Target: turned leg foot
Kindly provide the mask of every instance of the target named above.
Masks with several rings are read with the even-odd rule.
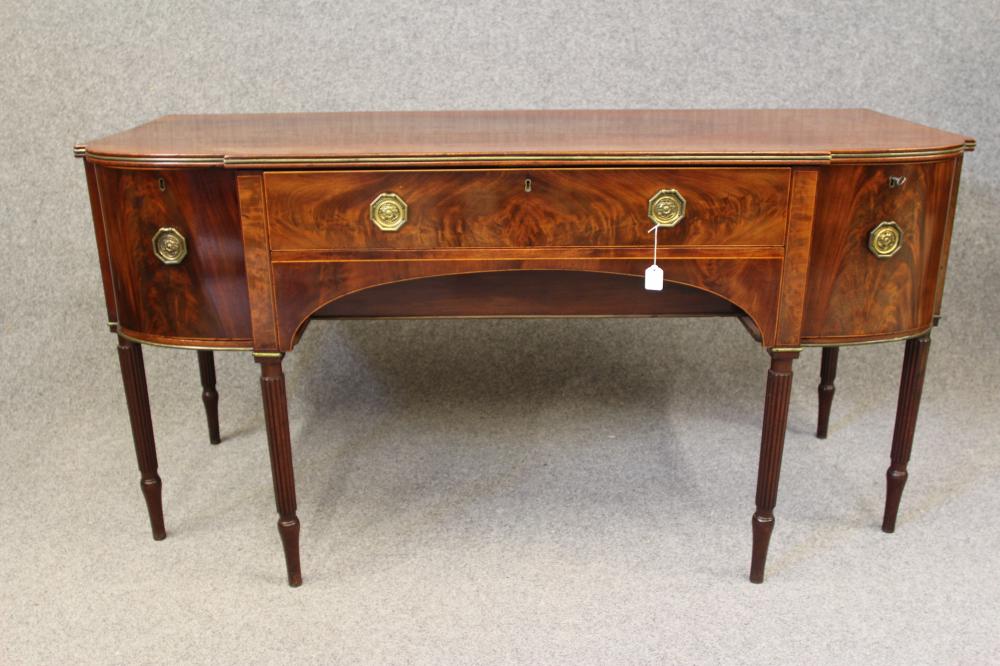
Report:
[[[753,538],[750,580],[755,583],[763,583],[764,571],[770,539],[774,525],[774,516],[770,513],[762,514],[756,511],[752,518],[752,530]]]
[[[284,552],[288,582],[291,587],[299,587],[302,583],[302,579],[299,552],[299,542],[300,522],[296,516],[288,519],[278,518],[278,529]]]
[[[141,345],[118,336],[118,352],[137,461],[141,476],[140,485],[147,507],[154,540],[162,540],[166,537],[162,508],[161,493],[162,483],[158,473],[158,467]]]
[[[140,484],[147,508],[150,519],[153,539],[158,541],[166,539],[161,497],[162,483],[159,477],[155,474],[150,478],[145,478],[141,480]]]
[[[792,363],[799,353],[795,351],[770,351],[772,359],[767,381],[756,494],[756,511],[752,517],[753,535],[753,544],[750,580],[755,583],[763,582],[769,543],[775,520],[773,512],[776,500],[792,381]]]
[[[835,390],[835,382],[839,349],[835,347],[827,347],[822,349],[821,364],[821,380],[818,388],[819,398],[819,407],[816,436],[822,439],[827,438],[830,414]]]
[[[908,477],[907,466],[910,458],[930,345],[929,333],[918,338],[910,339],[906,343],[891,453],[891,464],[887,471],[887,491],[882,530],[887,533],[894,533],[897,514],[903,490]]]
[[[210,444],[217,444],[221,442],[218,412],[218,394],[216,388],[216,377],[214,359],[214,353],[209,350],[199,350],[197,353],[201,383],[203,390],[202,396],[207,418]]]
[[[296,501],[284,376],[281,365],[281,356],[254,355],[261,368],[261,384],[271,467],[277,510],[279,515],[278,528],[285,556],[288,582],[291,587],[298,587],[302,582],[299,553],[299,541],[300,523],[296,514]]]

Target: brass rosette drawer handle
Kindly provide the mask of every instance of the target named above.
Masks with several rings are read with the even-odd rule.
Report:
[[[661,189],[649,199],[647,215],[656,225],[663,227],[674,227],[684,218],[686,210],[686,200],[676,189]]]
[[[153,251],[156,258],[166,265],[176,265],[181,263],[187,255],[187,243],[185,238],[177,229],[170,227],[162,227],[157,230],[152,239]]]
[[[868,248],[877,258],[884,259],[889,258],[896,254],[902,247],[902,231],[898,225],[893,221],[882,221],[870,231],[868,242]]]
[[[380,193],[372,202],[370,206],[370,219],[381,231],[397,231],[407,222],[408,207],[404,200],[394,192]]]

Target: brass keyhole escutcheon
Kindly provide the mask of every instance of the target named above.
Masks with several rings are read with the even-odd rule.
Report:
[[[372,202],[370,208],[370,217],[373,223],[380,229],[384,231],[395,231],[402,227],[407,220],[408,207],[402,198],[394,193],[380,193]]]
[[[171,227],[161,227],[154,235],[152,240],[154,255],[163,263],[167,265],[176,265],[181,263],[187,255],[187,245],[185,237],[176,229]]]
[[[663,227],[672,227],[676,225],[684,218],[686,211],[686,200],[676,189],[664,189],[659,191],[649,199],[647,213],[649,218],[656,224]]]
[[[877,257],[881,259],[889,258],[895,254],[901,249],[902,243],[902,232],[899,226],[893,221],[882,221],[870,232],[868,246],[870,251]]]

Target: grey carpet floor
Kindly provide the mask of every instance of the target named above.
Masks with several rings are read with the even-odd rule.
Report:
[[[908,486],[895,535],[879,532],[901,345],[844,349],[829,440],[813,438],[818,350],[807,351],[798,365],[767,582],[757,587],[747,581],[759,425],[766,357],[732,320],[525,321],[316,323],[287,363],[302,534],[304,587],[285,587],[253,364],[245,354],[219,355],[223,443],[215,448],[206,441],[194,353],[152,349],[146,355],[161,462],[168,539],[152,542],[138,486],[123,401],[113,390],[86,391],[84,382],[19,435],[4,465],[0,575],[5,591],[0,650],[8,663],[107,662],[372,663],[990,663],[1000,659],[998,581],[997,419],[986,416],[993,398],[953,376],[946,327],[935,343]],[[98,353],[102,380],[115,381],[111,338]]]

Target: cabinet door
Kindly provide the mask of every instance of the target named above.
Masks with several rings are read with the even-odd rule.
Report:
[[[860,164],[825,168],[819,185],[803,331],[804,342],[847,342],[907,335],[921,331],[932,325],[935,292],[955,163],[954,159],[936,162],[865,166]],[[877,256],[870,246],[873,231],[882,223],[894,223],[900,234],[900,247],[890,256]],[[880,249],[892,250],[886,243]]]
[[[166,170],[126,170],[100,167],[97,173],[120,325],[124,332],[142,334],[142,338],[169,343],[171,338],[181,338],[190,345],[196,340],[215,341],[232,340],[235,346],[245,346],[251,336],[247,287],[240,222],[234,174],[218,169]],[[168,262],[158,257],[153,244],[165,234],[170,237],[160,253]],[[174,263],[169,260],[181,254],[179,244],[183,242],[183,257]]]

